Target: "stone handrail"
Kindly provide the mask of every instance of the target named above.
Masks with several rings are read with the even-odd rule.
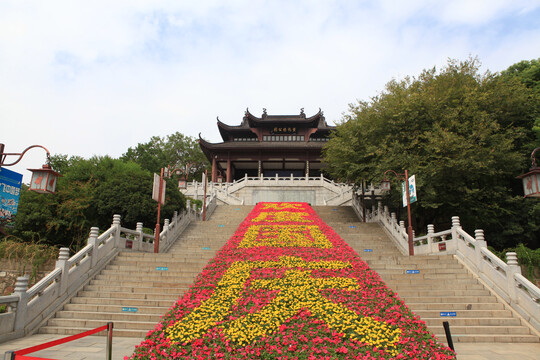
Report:
[[[5,313],[0,314],[0,342],[20,337],[34,332],[43,324],[68,300],[78,292],[91,278],[105,267],[121,250],[142,251],[153,252],[154,235],[143,234],[143,223],[137,223],[137,229],[133,230],[121,227],[120,222],[120,215],[114,215],[112,226],[99,236],[99,228],[92,227],[86,246],[70,258],[68,248],[61,248],[55,269],[33,286],[28,288],[29,276],[18,277],[13,294],[8,296],[0,296],[0,304],[5,304],[7,308]],[[163,230],[160,234],[160,252],[165,252],[195,216],[188,203],[188,210],[180,216],[175,212],[172,222],[166,219]]]
[[[528,321],[536,330],[540,331],[540,289],[528,280],[522,276],[516,253],[512,252],[505,253],[509,262],[505,263],[488,249],[483,230],[477,229],[474,237],[462,230],[458,216],[453,216],[451,229],[435,233],[433,225],[427,225],[428,235],[413,238],[415,255],[427,255],[450,254],[455,256],[461,261],[487,285],[509,304],[516,311]],[[378,208],[371,211],[366,217],[367,221],[378,222],[390,233],[393,240],[404,255],[408,254],[408,240],[403,220],[398,224],[395,213],[389,214],[388,209],[379,203]],[[357,196],[352,205],[361,209]]]

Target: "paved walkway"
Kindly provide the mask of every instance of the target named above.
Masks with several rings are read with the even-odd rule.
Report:
[[[540,344],[494,343],[457,343],[455,345],[459,360],[540,360]],[[66,360],[106,360],[106,338],[101,336],[90,336],[78,340],[34,353],[29,355],[47,358]],[[39,334],[21,339],[19,339],[0,344],[0,360],[3,360],[3,356],[6,351],[21,349],[54,340],[63,337],[57,335]],[[130,356],[136,346],[143,340],[139,338],[125,338],[117,337],[113,339],[113,359],[123,360],[125,356]]]

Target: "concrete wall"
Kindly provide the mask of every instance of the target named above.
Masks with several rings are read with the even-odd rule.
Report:
[[[324,205],[324,199],[334,198],[335,194],[321,186],[296,186],[292,187],[282,186],[248,186],[234,193],[235,196],[244,199],[244,205],[254,205],[258,202],[264,201],[275,202],[306,202],[312,205]]]

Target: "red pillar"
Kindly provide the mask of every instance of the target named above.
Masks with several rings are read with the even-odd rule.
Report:
[[[212,161],[212,182],[217,182],[217,165],[216,158],[217,157],[213,156]]]
[[[232,173],[231,162],[230,158],[228,159],[227,160],[227,176],[226,180],[228,183],[232,182]]]

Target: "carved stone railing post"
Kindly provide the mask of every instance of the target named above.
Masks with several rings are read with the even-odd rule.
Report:
[[[27,305],[29,300],[27,292],[29,280],[29,275],[25,275],[17,278],[13,295],[18,296],[19,300],[17,304],[17,308],[15,317],[14,330],[16,331],[23,330],[25,326],[26,322]]]
[[[399,222],[399,229],[400,233],[404,231],[405,231],[405,223],[403,220]]]
[[[121,215],[116,214],[114,215],[113,216],[113,221],[112,226],[115,226],[116,228],[115,234],[114,236],[115,238],[114,243],[116,248],[120,248],[120,235],[121,231],[120,227],[121,221]]]
[[[96,264],[98,260],[99,255],[98,252],[98,244],[99,228],[97,227],[91,227],[88,242],[89,245],[93,245],[92,246],[91,267],[93,268]]]
[[[521,270],[518,262],[517,255],[514,251],[506,253],[508,268],[507,266],[506,272],[508,292],[510,298],[513,303],[517,304],[518,302],[517,289],[514,277],[515,274],[521,274]]]
[[[133,250],[134,250],[138,251],[142,249],[142,247],[144,240],[143,223],[141,222],[137,222],[136,225],[136,230],[138,233],[138,241],[136,241],[134,247],[133,245]]]
[[[484,261],[483,260],[482,248],[486,248],[487,247],[487,243],[484,237],[484,231],[481,229],[476,229],[475,232],[475,263],[478,273],[484,273],[485,270],[483,266]]]
[[[186,206],[187,216],[189,217],[191,214],[191,200],[187,200],[186,202]]]
[[[163,228],[164,236],[163,243],[168,245],[169,239],[173,238],[170,235],[170,231],[169,229],[170,223],[169,219],[165,219]]]
[[[452,240],[455,240],[451,242],[450,241],[452,249],[447,248],[448,253],[450,253],[454,252],[458,249],[461,244],[459,237],[458,230],[462,230],[461,229],[460,221],[458,216],[453,216],[452,219],[452,225],[451,232]]]
[[[67,262],[70,253],[69,248],[65,247],[60,248],[58,260],[56,262],[55,268],[60,268],[62,272],[60,280],[59,289],[59,293],[60,295],[64,294],[67,288],[68,282],[68,274],[69,270]]]

